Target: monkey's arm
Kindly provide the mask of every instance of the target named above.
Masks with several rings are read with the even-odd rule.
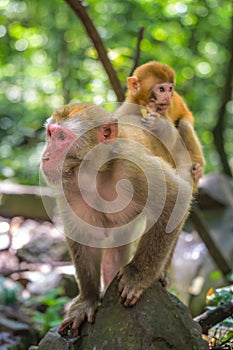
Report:
[[[86,318],[90,324],[94,322],[94,316],[99,303],[100,274],[100,249],[97,249],[82,245],[68,238],[67,241],[72,258],[76,270],[78,286],[79,286],[79,295],[73,301],[66,315],[64,320],[57,331],[63,336],[71,327],[74,336],[77,336],[79,327]]]
[[[184,119],[189,121],[192,126],[194,125],[194,118],[192,113],[187,106],[180,95],[174,90],[170,105],[166,111],[165,114],[165,116],[171,118],[173,122],[174,123],[175,123],[180,120],[182,120]]]
[[[202,177],[205,164],[204,158],[201,145],[196,134],[193,126],[194,124],[194,118],[191,112],[187,106],[184,102],[181,96],[175,91],[174,92],[171,100],[171,104],[165,113],[165,117],[170,117],[173,121],[176,126],[177,124],[178,131],[182,138],[189,153],[192,160],[192,166],[191,171],[192,177],[195,183],[193,187],[197,186],[199,179]]]
[[[198,183],[199,179],[202,177],[205,164],[205,161],[202,149],[202,147],[193,127],[189,121],[182,118],[179,122],[178,129],[179,133],[181,136],[190,154],[190,156],[192,160],[193,165],[191,170],[193,178],[196,183]]]

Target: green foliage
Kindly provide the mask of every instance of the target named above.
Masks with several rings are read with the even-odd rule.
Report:
[[[209,277],[210,277],[211,280],[216,280],[222,276],[222,274],[220,270],[216,270],[212,272]]]
[[[44,295],[37,296],[30,299],[30,303],[34,308],[37,304],[37,310],[32,310],[32,319],[33,323],[37,324],[37,325],[40,330],[41,335],[44,335],[50,328],[58,326],[63,320],[64,306],[70,299],[68,297],[62,296],[62,289],[58,287],[54,290],[48,291],[44,293]]]
[[[211,310],[225,303],[227,303],[233,300],[233,289],[232,285],[227,287],[221,288],[215,290],[215,291],[211,289],[207,294],[206,300],[207,304],[207,308]],[[218,332],[218,342],[222,344],[228,342],[233,336],[233,319],[232,317],[228,317],[214,327]],[[224,329],[223,333],[220,329]]]
[[[207,295],[207,302],[211,305],[217,307],[221,305],[222,304],[229,302],[233,299],[233,288],[231,287],[223,287],[225,288],[221,288],[217,289],[214,291],[209,295]]]
[[[0,155],[1,159],[0,170],[0,179],[9,179],[23,183],[38,184],[38,169],[43,146],[44,133],[43,123],[53,110],[65,103],[77,101],[88,101],[98,103],[115,101],[116,97],[109,84],[108,78],[82,25],[69,6],[62,0],[47,1],[13,0],[0,0]],[[111,0],[87,0],[87,9],[103,40],[111,60],[123,85],[133,65],[138,29],[144,25],[145,32],[141,47],[141,57],[140,64],[153,59],[163,62],[173,67],[177,74],[177,89],[184,97],[196,117],[196,129],[203,144],[207,162],[207,171],[221,171],[218,155],[213,145],[213,136],[211,130],[215,124],[226,76],[226,68],[231,54],[227,44],[230,38],[231,17],[232,13],[231,4],[228,0],[185,0],[181,1],[173,0],[166,1],[138,0],[117,1]],[[233,122],[233,102],[229,101],[227,108],[227,128],[225,136],[226,149],[231,163],[233,165],[233,146],[230,128]]]
[[[13,304],[18,300],[22,289],[19,283],[16,282],[11,280],[11,279],[0,276],[0,304],[7,305]]]

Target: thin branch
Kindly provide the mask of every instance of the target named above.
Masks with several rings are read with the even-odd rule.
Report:
[[[144,32],[144,27],[141,27],[139,30],[138,34],[136,50],[134,60],[134,64],[130,72],[129,76],[131,76],[138,65],[140,56],[140,45],[143,38]]]
[[[125,95],[124,90],[113,67],[111,62],[108,57],[107,52],[105,48],[101,38],[92,21],[88,14],[84,5],[81,0],[65,0],[74,11],[79,18],[83,24],[85,28],[88,35],[92,41],[98,53],[100,61],[101,61],[108,76],[113,89],[117,96],[118,101],[120,102],[124,101]]]
[[[225,85],[223,91],[222,103],[219,109],[218,114],[218,119],[216,124],[213,129],[213,133],[216,147],[218,151],[221,161],[224,172],[225,173],[232,177],[231,169],[229,165],[224,147],[224,127],[226,115],[226,107],[227,103],[231,100],[232,82],[233,76],[233,16],[232,19],[232,23],[231,34],[229,39],[229,43],[227,46],[231,55],[231,58],[228,65],[226,76],[226,80]]]
[[[197,205],[194,205],[189,217],[192,224],[195,229],[198,233],[205,244],[211,257],[212,257],[215,263],[218,267],[224,276],[226,277],[231,271],[232,270],[230,265],[221,252],[217,245],[212,238],[211,235],[202,219],[200,210],[198,209]]]
[[[207,334],[208,329],[209,329],[220,322],[224,320],[228,317],[232,315],[233,315],[233,300],[231,300],[231,301],[220,306],[213,310],[211,310],[207,311],[200,315],[195,318],[194,317],[194,321],[198,322],[202,328],[203,334]]]

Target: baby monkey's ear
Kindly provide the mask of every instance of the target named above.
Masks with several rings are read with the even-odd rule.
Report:
[[[129,90],[131,93],[132,94],[137,94],[135,93],[139,92],[140,88],[140,83],[137,77],[135,76],[131,76],[127,78],[127,86]]]

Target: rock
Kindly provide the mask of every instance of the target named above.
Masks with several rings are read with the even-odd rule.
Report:
[[[201,337],[201,329],[199,325],[192,320],[189,310],[175,297],[164,289],[158,281],[144,293],[136,305],[131,308],[125,308],[119,301],[119,296],[117,292],[117,280],[115,279],[107,291],[100,307],[96,315],[95,323],[91,325],[85,322],[80,330],[80,336],[75,343],[72,338],[72,345],[64,338],[60,337],[54,329],[52,334],[48,333],[39,345],[39,350],[54,350],[54,346],[58,350],[67,350],[71,349],[80,350],[144,350],[149,349],[164,350],[168,349],[179,350],[208,350],[208,344]]]
[[[227,175],[223,174],[207,174],[201,179],[198,188],[198,194],[199,200],[198,204],[200,208],[206,209],[215,208],[220,208],[226,206],[233,207],[233,181],[231,177]]]
[[[39,345],[37,349],[40,350],[74,350],[74,348],[72,344],[76,342],[76,340],[75,338],[71,339],[66,339],[65,337],[61,337],[57,331],[57,328],[52,328],[45,336],[40,342]]]

